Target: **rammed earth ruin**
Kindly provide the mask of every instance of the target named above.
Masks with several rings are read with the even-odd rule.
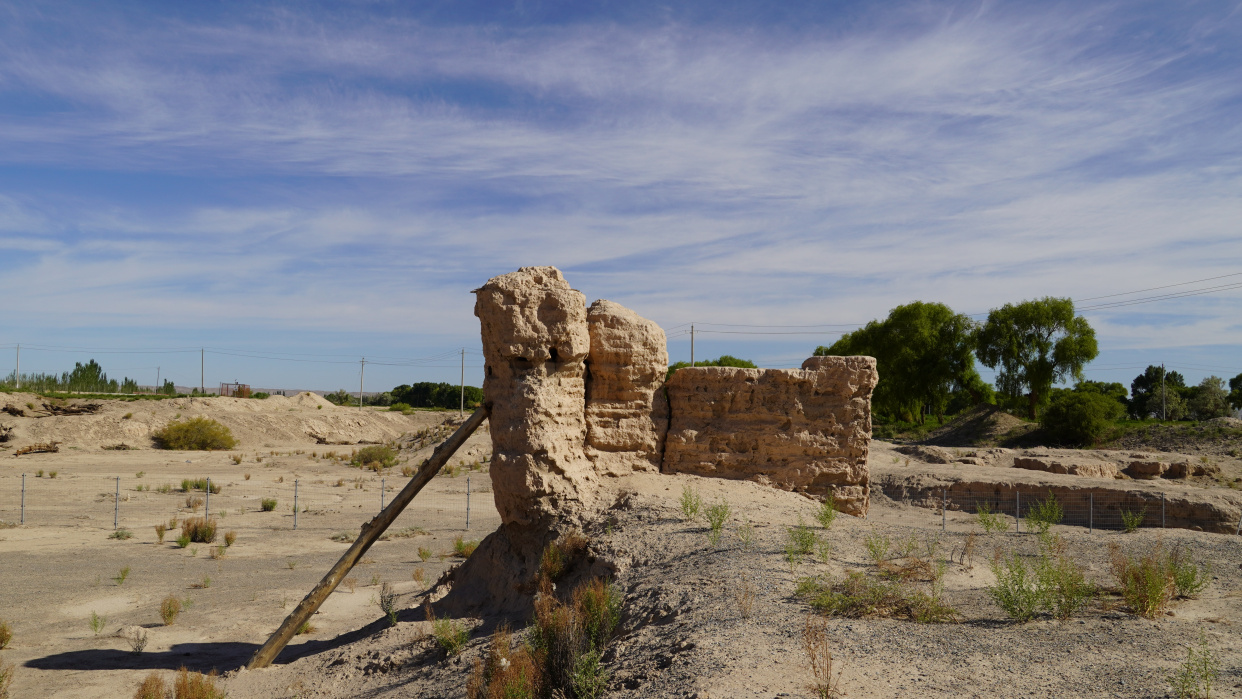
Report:
[[[498,507],[506,523],[530,524],[577,507],[594,479],[644,470],[750,480],[823,498],[832,495],[844,513],[865,515],[869,499],[867,459],[870,437],[870,397],[878,378],[875,360],[869,357],[811,357],[798,369],[747,369],[708,367],[681,369],[665,384],[668,361],[665,333],[656,324],[613,302],[600,300],[587,307],[582,293],[572,289],[555,267],[529,267],[494,278],[475,292],[486,360],[484,394],[492,404],[491,427],[495,450],[492,470]]]

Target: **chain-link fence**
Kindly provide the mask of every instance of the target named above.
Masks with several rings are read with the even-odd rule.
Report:
[[[1102,492],[1088,491],[1054,493],[1050,491],[1033,489],[991,493],[955,492],[950,488],[926,493],[917,504],[932,507],[941,515],[941,527],[946,531],[967,531],[981,526],[996,531],[1024,532],[1036,530],[1042,522],[1083,527],[1089,530],[1132,530],[1140,528],[1182,528],[1221,533],[1242,534],[1242,514],[1225,520],[1220,512],[1201,511],[1202,507],[1189,506],[1180,498],[1171,501],[1165,493],[1121,491]]]
[[[209,473],[97,475],[48,472],[0,475],[0,522],[33,526],[60,526],[137,529],[188,516],[209,514],[227,524],[235,520],[242,525],[317,532],[340,531],[356,534],[361,524],[375,516],[410,479],[399,476],[302,479],[258,473],[250,477],[212,477]],[[389,530],[416,528],[433,531],[489,532],[499,526],[500,519],[494,503],[490,477],[486,472],[456,472],[455,476],[441,474],[424,487]]]

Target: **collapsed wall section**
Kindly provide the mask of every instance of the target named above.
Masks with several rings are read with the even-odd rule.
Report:
[[[636,471],[659,471],[669,417],[667,398],[663,388],[668,361],[666,335],[657,324],[616,303],[598,299],[587,311],[590,350],[587,362],[585,416],[587,429],[586,452],[600,474],[619,476]]]
[[[678,369],[667,384],[671,418],[661,470],[668,473],[691,473],[704,476],[748,480],[823,497],[832,493],[840,510],[855,516],[865,515],[869,505],[869,475],[867,461],[871,431],[870,396],[879,378],[874,357],[811,357],[800,368],[787,370],[716,367]]]

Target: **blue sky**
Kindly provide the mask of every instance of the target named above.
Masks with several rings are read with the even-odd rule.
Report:
[[[163,350],[211,347],[205,381],[329,389],[357,386],[359,356],[369,356],[368,389],[421,380],[456,380],[456,349],[467,347],[467,380],[481,380],[472,288],[521,265],[556,264],[585,296],[624,303],[669,329],[672,359],[688,358],[687,323],[697,324],[697,355],[739,354],[767,366],[793,366],[843,328],[727,328],[723,325],[858,325],[910,300],[941,301],[966,314],[1045,295],[1088,299],[1232,274],[1221,279],[1080,303],[1084,306],[1221,287],[1211,293],[1086,311],[1103,349],[1088,376],[1127,383],[1148,363],[1166,362],[1193,380],[1242,370],[1242,2],[1015,3],[709,2],[664,4],[640,2],[0,3],[0,372],[21,342],[23,371],[58,370],[95,355],[110,373],[198,383],[198,354]],[[722,334],[727,330],[821,334]],[[161,352],[103,354],[101,348]]]

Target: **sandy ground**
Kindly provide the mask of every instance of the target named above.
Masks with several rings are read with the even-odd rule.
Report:
[[[238,669],[347,546],[330,538],[335,532],[354,531],[379,509],[379,477],[322,456],[355,447],[323,446],[305,435],[306,419],[371,419],[366,414],[336,417],[334,408],[218,412],[222,422],[244,414],[255,422],[237,421],[243,446],[231,454],[101,450],[146,404],[107,405],[97,416],[3,419],[27,438],[57,421],[79,432],[56,454],[0,457],[0,520],[14,521],[11,497],[20,472],[58,470],[58,478],[27,479],[28,497],[40,496],[27,525],[0,529],[0,618],[12,624],[15,637],[0,662],[16,666],[13,697],[129,697],[148,671],[219,670],[229,697],[464,697],[465,676],[499,619],[463,619],[475,632],[463,655],[447,659],[430,638],[419,608],[434,582],[458,560],[448,555],[455,537],[478,538],[496,524],[484,471],[437,477],[395,529],[422,526],[427,534],[380,542],[314,619],[315,632],[297,638],[271,669],[251,672]],[[1083,527],[1055,526],[1094,580],[1109,585],[1108,544],[1133,552],[1178,544],[1212,569],[1212,582],[1198,599],[1177,601],[1169,615],[1153,621],[1134,616],[1109,599],[1065,623],[1044,618],[1025,624],[1011,623],[985,593],[993,579],[987,561],[998,548],[1033,556],[1038,544],[1031,534],[977,535],[974,556],[960,557],[973,525],[971,515],[950,511],[947,533],[940,533],[941,514],[874,495],[868,519],[840,517],[830,530],[815,532],[833,548],[826,561],[809,556],[791,568],[784,555],[787,526],[813,521],[814,501],[746,482],[648,474],[604,481],[612,507],[586,529],[596,553],[614,565],[626,601],[621,631],[605,658],[611,674],[610,697],[808,697],[811,679],[799,637],[810,608],[793,593],[799,578],[873,572],[862,541],[877,534],[936,548],[947,559],[944,599],[957,610],[958,623],[923,625],[896,619],[830,619],[831,643],[848,697],[1159,697],[1168,695],[1166,675],[1184,659],[1186,646],[1203,632],[1221,660],[1222,673],[1213,696],[1242,696],[1242,548],[1238,537],[1181,530],[1088,533]],[[157,544],[153,523],[201,511],[184,505],[195,493],[157,492],[160,485],[203,474],[222,486],[209,507],[238,538],[222,559],[212,559],[209,547]],[[711,546],[703,523],[682,521],[676,501],[687,485],[709,502],[727,501],[733,511],[720,544]],[[397,435],[424,431],[443,423],[445,414],[377,414]],[[394,583],[404,609],[392,628],[374,603],[381,582]],[[170,594],[187,607],[171,627],[161,624],[157,607]],[[474,436],[459,460],[471,465],[487,455],[487,435]],[[469,474],[475,494],[472,531],[463,529],[464,478]],[[211,415],[211,403],[192,407],[155,406],[152,424],[192,409]],[[143,626],[150,642],[139,655],[117,631]],[[298,531],[286,493],[291,480],[302,483]],[[744,616],[738,593],[750,586],[756,591],[753,613]],[[117,505],[129,540],[109,539]],[[899,458],[890,445],[876,443],[872,463]],[[281,492],[276,512],[262,512],[257,502],[274,491]],[[754,545],[745,548],[737,533],[746,521],[754,526]],[[107,482],[124,476],[121,503],[110,498]],[[97,636],[88,625],[92,612],[108,620]],[[416,464],[432,448],[429,443],[404,455]]]

